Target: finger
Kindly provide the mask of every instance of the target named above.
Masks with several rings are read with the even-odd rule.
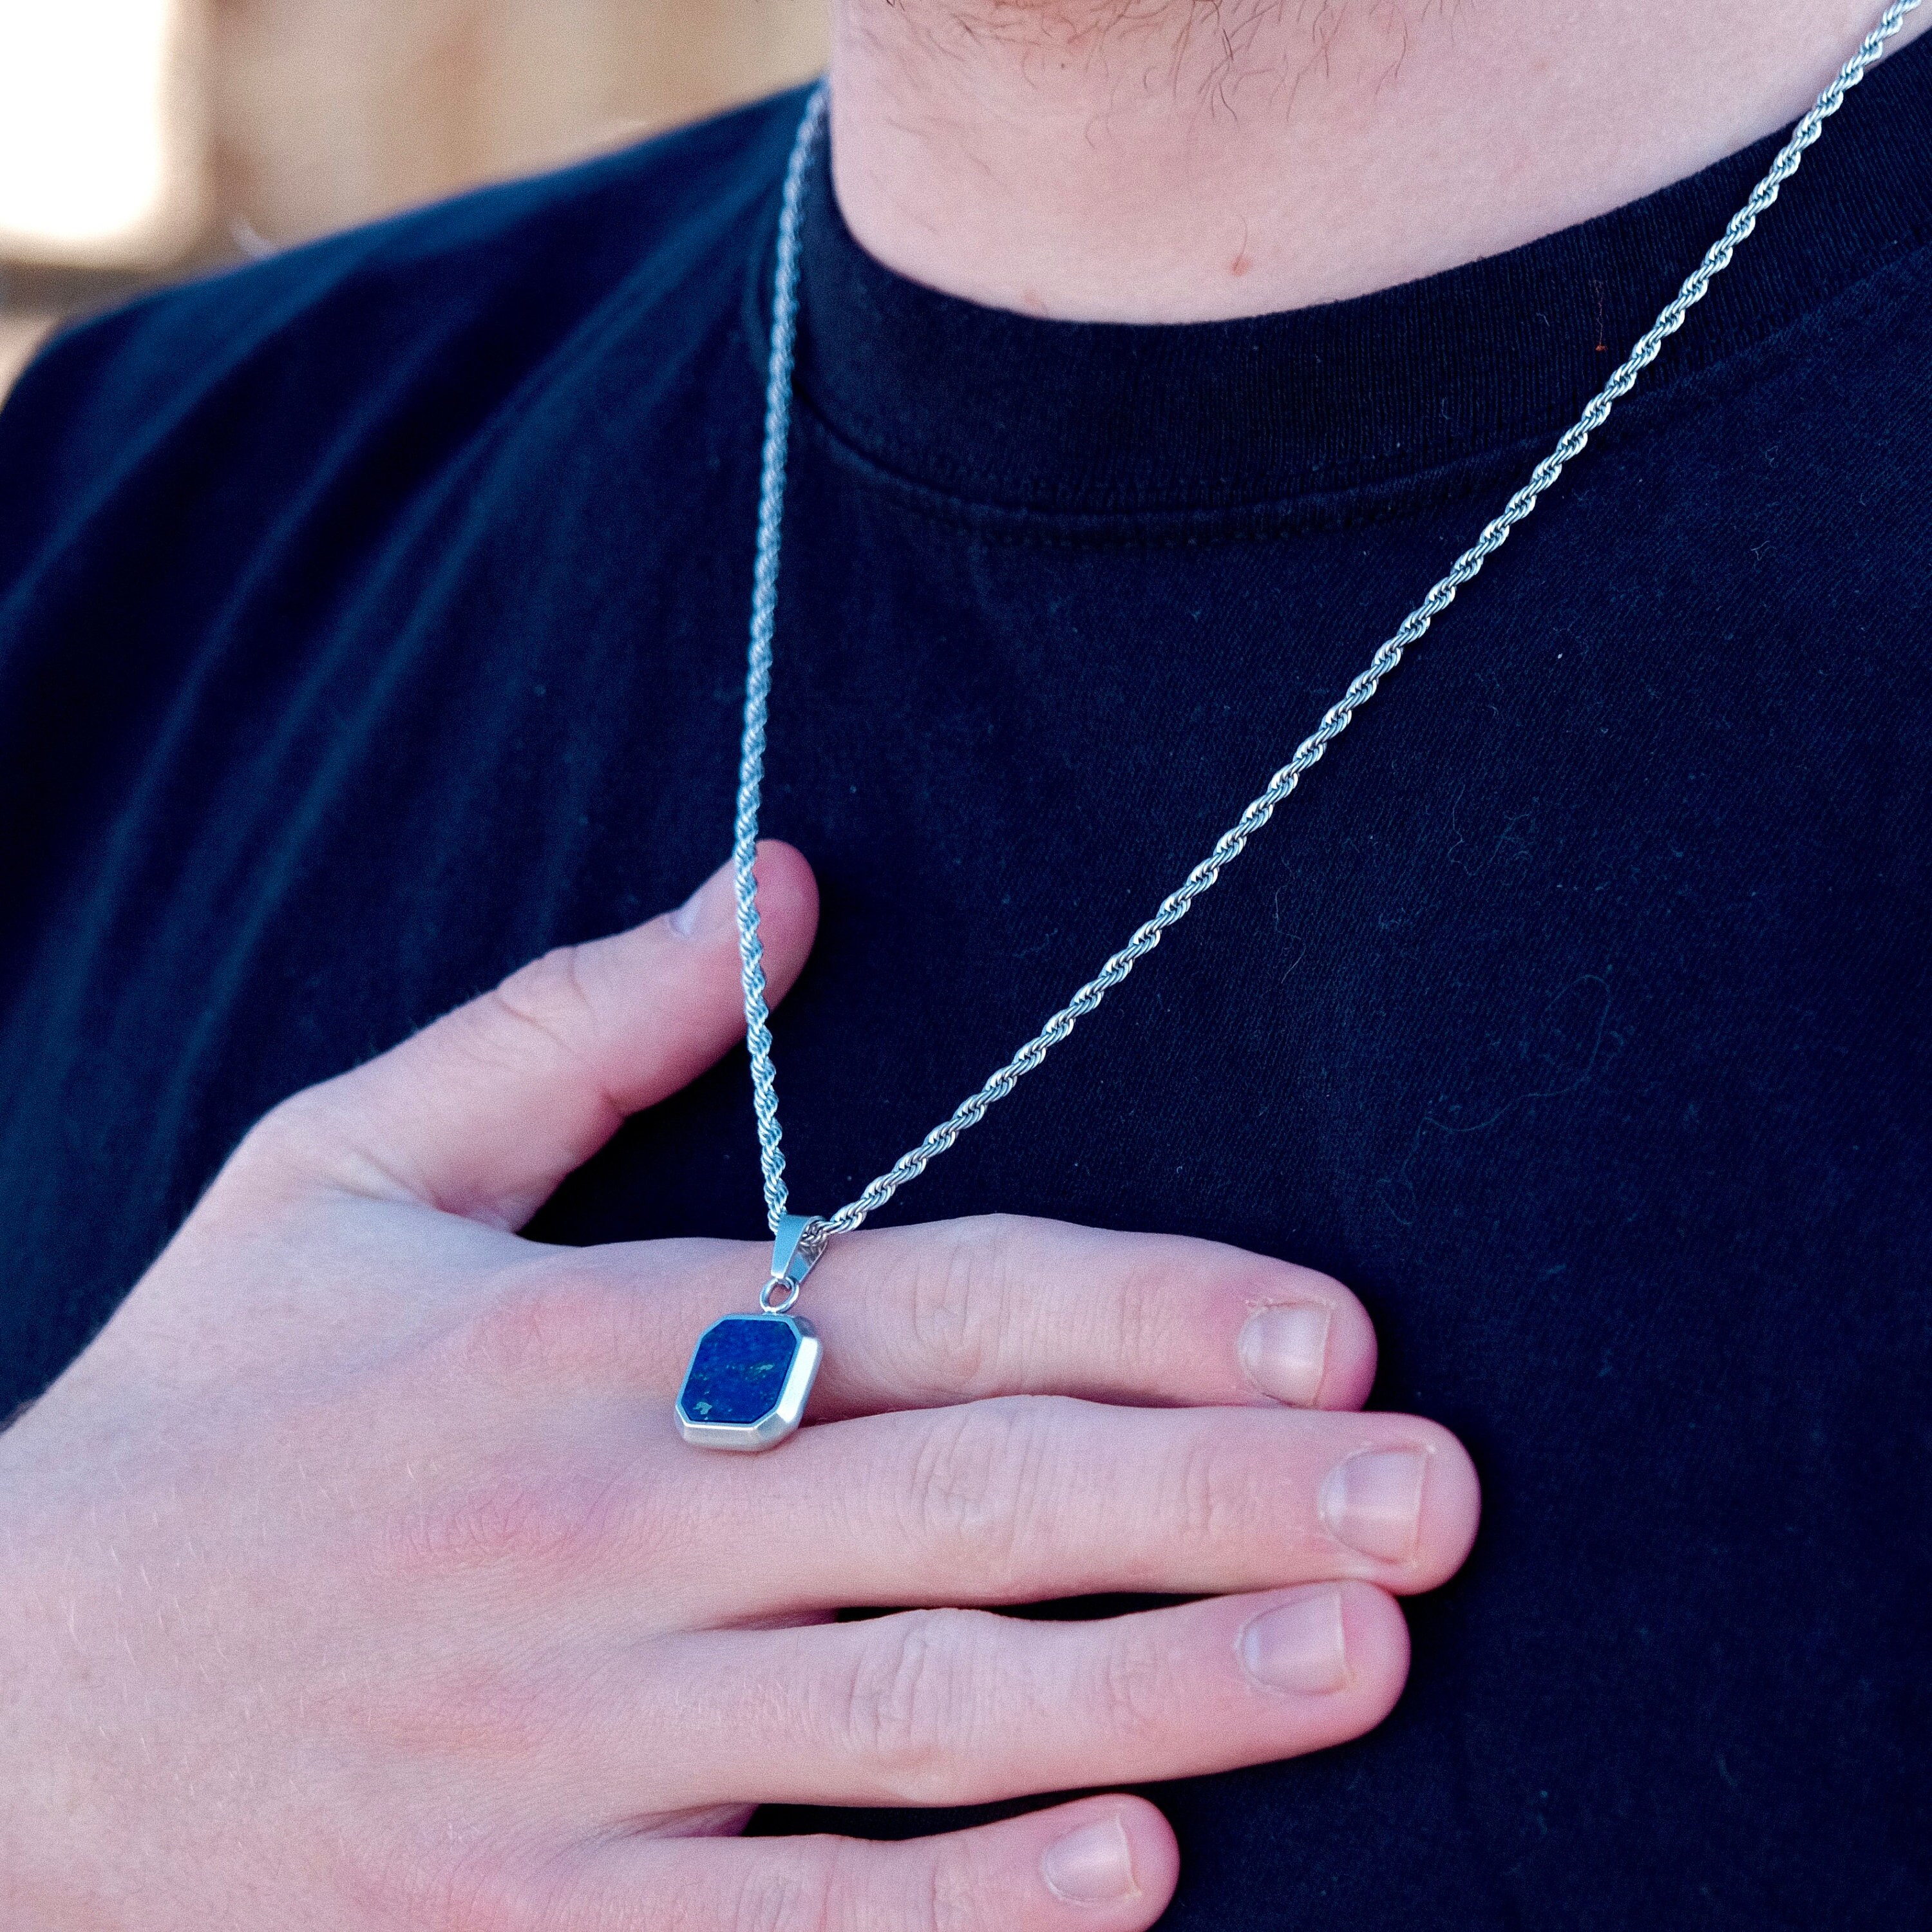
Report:
[[[266,1142],[359,1191],[419,1201],[501,1226],[520,1226],[566,1176],[600,1148],[625,1118],[687,1084],[742,1035],[744,1022],[729,867],[713,874],[685,908],[616,936],[556,950],[367,1065],[296,1097],[264,1123]],[[816,886],[806,861],[788,846],[761,844],[756,869],[767,982],[774,1001],[793,983],[811,947],[817,916]]]
[[[691,1493],[702,1500],[705,1554],[737,1616],[867,1605],[1022,1603],[1105,1592],[1220,1593],[1355,1577],[1405,1594],[1436,1586],[1459,1568],[1472,1543],[1480,1509],[1478,1480],[1465,1450],[1439,1425],[1405,1416],[1252,1409],[1136,1410],[1048,1397],[1021,1397],[859,1419],[806,1430],[763,1458],[703,1458]],[[634,1510],[648,1520],[652,1503],[640,1490]]]
[[[1314,1271],[1204,1240],[1097,1230],[1046,1220],[994,1216],[934,1226],[898,1228],[834,1241],[809,1280],[810,1313],[827,1348],[816,1416],[820,1419],[1006,1394],[1067,1394],[1095,1400],[1192,1406],[1277,1400],[1301,1406],[1353,1407],[1366,1400],[1376,1370],[1375,1335],[1369,1316],[1344,1286]]]
[[[538,1913],[506,1912],[500,1922],[556,1932],[1144,1932],[1167,1907],[1178,1873],[1178,1856],[1172,1829],[1154,1806],[1133,1797],[1093,1798],[961,1832],[890,1844],[831,1838],[616,1839],[598,1850],[562,1892],[546,1880]]]
[[[992,1216],[839,1237],[809,1278],[804,1306],[826,1350],[810,1412],[813,1421],[998,1395],[1053,1394],[1142,1405],[1288,1404],[1335,1408],[1360,1407],[1375,1377],[1376,1340],[1370,1317],[1344,1286],[1314,1271],[1204,1240],[1100,1231],[1018,1216]],[[752,1244],[679,1241],[537,1252],[489,1306],[474,1308],[481,1358],[508,1370],[613,1381],[665,1400],[674,1395],[695,1340],[713,1320],[748,1310],[768,1270],[769,1248]]]
[[[1181,1778],[1295,1756],[1363,1735],[1385,1718],[1400,1694],[1409,1661],[1406,1624],[1393,1598],[1366,1584],[1342,1582],[1276,1594],[1225,1597],[1112,1618],[1072,1622],[1034,1622],[980,1610],[920,1610],[877,1619],[771,1631],[713,1632],[679,1639],[673,1703],[655,1690],[646,1708],[602,1713],[590,1754],[616,1790],[632,1792],[640,1808],[663,1802],[640,1736],[677,1735],[681,1801],[704,1805],[751,1802],[898,1806],[975,1804],[1053,1790]]]
[[[1096,1230],[1048,1220],[989,1216],[933,1226],[894,1228],[834,1242],[809,1281],[813,1317],[827,1344],[820,1418],[1006,1394],[1066,1394],[1095,1400],[1192,1406],[1276,1400],[1299,1406],[1357,1407],[1366,1399],[1376,1372],[1374,1327],[1355,1298],[1339,1282],[1310,1270],[1202,1239]]]

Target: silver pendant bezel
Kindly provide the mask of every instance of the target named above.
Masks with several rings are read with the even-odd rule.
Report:
[[[683,1390],[689,1379],[688,1364],[675,1407],[676,1424],[684,1441],[696,1447],[742,1453],[766,1450],[792,1435],[799,1427],[822,1359],[823,1346],[810,1322],[802,1317],[766,1312],[749,1312],[722,1317],[706,1328],[694,1346],[690,1358],[693,1362],[710,1334],[728,1321],[756,1320],[780,1323],[794,1331],[797,1346],[776,1404],[756,1423],[744,1424],[697,1420],[687,1415],[683,1406]]]

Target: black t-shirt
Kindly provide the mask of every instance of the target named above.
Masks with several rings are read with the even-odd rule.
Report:
[[[1188,1861],[1170,1932],[1924,1924],[1932,1906],[1924,1792],[1932,1450],[1926,1040],[1932,365],[1932,43],[1876,71],[1630,400],[1208,898],[1128,986],[890,1210],[913,1220],[999,1209],[1213,1237],[1330,1270],[1362,1294],[1382,1337],[1376,1402],[1441,1418],[1475,1454],[1487,1514],[1466,1574],[1414,1606],[1412,1688],[1384,1727],[1343,1750],[1160,1790]],[[550,944],[616,929],[677,900],[727,851],[749,586],[771,241],[794,97],[555,177],[482,194],[165,295],[72,332],[39,360],[0,417],[0,1408],[44,1385],[136,1278],[249,1121],[282,1095],[369,1054]],[[776,1028],[795,1201],[820,1212],[845,1199],[996,1066],[1182,877],[1593,392],[1745,196],[1768,144],[1601,220],[1424,282],[1316,310],[1196,327],[1066,326],[977,308],[897,279],[856,248],[820,172],[811,186],[766,819],[818,868],[823,938]],[[761,1230],[742,1056],[622,1132],[545,1210],[533,1232],[560,1241]],[[886,1833],[954,1820],[872,1814],[810,1821]]]

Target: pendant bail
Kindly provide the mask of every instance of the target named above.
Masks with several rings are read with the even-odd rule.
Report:
[[[759,1295],[760,1306],[766,1314],[782,1315],[794,1304],[804,1282],[822,1253],[824,1244],[824,1224],[814,1217],[787,1214],[781,1217],[776,1232],[770,1278]]]

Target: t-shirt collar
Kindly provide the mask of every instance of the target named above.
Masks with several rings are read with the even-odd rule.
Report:
[[[802,232],[798,382],[807,411],[864,460],[908,482],[979,503],[1089,513],[1204,510],[1360,489],[1560,431],[1596,391],[1722,230],[1777,150],[1778,136],[1635,203],[1504,254],[1360,298],[1259,317],[1201,324],[1143,326],[1057,322],[972,304],[911,282],[867,255],[840,216],[822,143],[809,186]],[[1694,375],[1790,325],[1818,304],[1932,237],[1932,36],[1882,62],[1831,124],[1782,197],[1645,381],[1646,390]]]

